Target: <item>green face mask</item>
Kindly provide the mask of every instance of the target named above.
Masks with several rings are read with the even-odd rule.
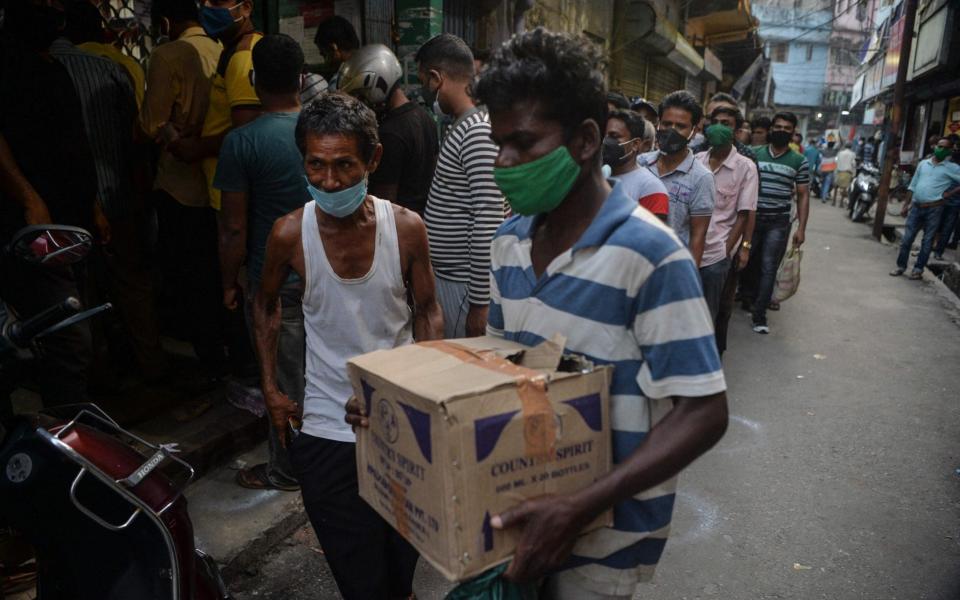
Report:
[[[705,136],[708,142],[711,147],[718,147],[727,145],[733,142],[733,129],[723,124],[716,123],[709,126],[705,129]]]
[[[499,188],[503,192],[515,213],[526,216],[530,216],[551,211],[559,205],[567,195],[580,173],[580,166],[574,161],[567,148],[561,145],[549,153],[533,161],[512,167],[494,168],[494,178]]]
[[[950,148],[942,147],[939,146],[934,149],[934,154],[938,161],[942,161],[946,159],[951,153]]]

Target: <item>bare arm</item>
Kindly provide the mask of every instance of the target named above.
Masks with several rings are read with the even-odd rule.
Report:
[[[689,249],[696,265],[699,267],[704,249],[706,235],[711,218],[708,214],[707,216],[690,216],[690,240]]]
[[[641,444],[626,460],[593,484],[570,496],[546,496],[527,501],[493,518],[491,522],[497,529],[523,523],[524,529],[515,556],[506,574],[507,579],[518,581],[535,580],[561,564],[569,555],[580,531],[601,513],[619,502],[670,479],[716,443],[724,434],[727,424],[727,406],[725,393],[698,398],[675,398],[673,408],[649,433]]]
[[[11,150],[4,137],[0,133],[0,190],[24,209],[24,218],[28,225],[47,224],[52,221],[46,204],[20,170]]]
[[[797,185],[797,205],[798,227],[793,237],[793,245],[799,248],[805,242],[805,232],[809,215],[809,185]]]
[[[221,191],[221,208],[218,221],[219,229],[219,250],[224,298],[224,306],[230,310],[237,308],[239,286],[238,282],[240,270],[246,257],[247,219],[247,211],[248,195],[244,192],[235,192]]]
[[[435,296],[435,279],[430,260],[428,239],[426,229],[420,217],[414,212],[401,208],[397,213],[398,229],[404,234],[404,243],[409,253],[408,270],[406,278],[414,299],[414,336],[416,341],[442,339],[444,326],[442,312]]]
[[[266,405],[277,432],[285,432],[287,420],[298,415],[299,407],[280,391],[277,382],[276,369],[278,343],[281,321],[280,289],[286,278],[300,236],[300,220],[303,213],[301,209],[278,220],[272,229],[267,242],[265,262],[261,277],[261,284],[254,301],[254,320],[255,342],[261,373],[261,383]],[[281,443],[285,446],[285,437],[280,434]]]

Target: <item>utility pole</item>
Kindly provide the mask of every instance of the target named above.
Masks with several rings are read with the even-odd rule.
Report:
[[[883,168],[880,180],[873,230],[873,237],[879,241],[882,235],[895,157],[899,156],[900,134],[902,121],[905,86],[910,57],[917,4],[917,0],[906,0],[904,7],[902,36],[897,75],[894,87],[894,95],[891,113],[891,127],[887,134],[886,155],[884,159]]]

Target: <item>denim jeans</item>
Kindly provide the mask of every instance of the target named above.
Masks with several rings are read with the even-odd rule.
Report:
[[[928,260],[932,247],[934,238],[939,226],[944,206],[929,207],[913,204],[907,217],[905,229],[897,261],[898,268],[906,270],[911,248],[921,228],[924,232],[920,250],[914,265],[914,271],[923,272]]]
[[[280,291],[281,309],[281,322],[278,340],[277,363],[277,381],[279,389],[302,409],[304,401],[305,377],[305,333],[301,300],[303,291],[303,283],[298,281],[285,283]],[[269,458],[267,465],[267,476],[271,483],[278,485],[296,484],[297,481],[290,463],[288,454],[280,442],[280,436],[287,432],[277,432],[268,413],[267,417]],[[254,331],[253,314],[253,301],[254,291],[258,286],[252,281],[245,305],[250,332]]]
[[[786,251],[791,230],[789,214],[766,214],[758,213],[751,246],[750,263],[756,263],[755,268],[757,272],[756,294],[753,299],[753,322],[766,324],[766,313],[775,285],[777,271]]]
[[[829,198],[831,188],[833,184],[835,173],[835,171],[830,171],[821,174],[822,181],[821,182],[821,198],[824,202]]]
[[[940,222],[939,230],[939,237],[934,250],[935,255],[942,255],[946,248],[951,237],[956,229],[958,221],[958,216],[960,216],[960,202],[954,202],[948,201],[948,204],[944,207]]]

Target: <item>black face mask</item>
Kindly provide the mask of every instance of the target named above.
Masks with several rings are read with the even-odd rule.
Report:
[[[833,142],[828,142],[827,146],[829,147],[827,148],[833,149],[835,145],[835,143]]]
[[[658,147],[661,153],[667,155],[678,153],[687,147],[689,140],[682,135],[675,129],[670,128],[668,129],[658,130],[656,135]]]
[[[429,85],[421,85],[421,96],[423,99],[425,107],[429,110],[431,110],[438,96],[439,88],[434,90],[430,89]]]
[[[951,156],[951,160],[956,163],[960,163],[960,149],[957,149],[952,152]]]
[[[627,153],[623,144],[616,139],[609,137],[605,137],[603,141],[602,150],[602,157],[603,163],[612,166],[610,167],[618,166],[625,163],[633,152]]]
[[[790,132],[780,130],[776,131],[769,131],[768,138],[770,144],[775,147],[784,147],[788,145],[792,137]]]

